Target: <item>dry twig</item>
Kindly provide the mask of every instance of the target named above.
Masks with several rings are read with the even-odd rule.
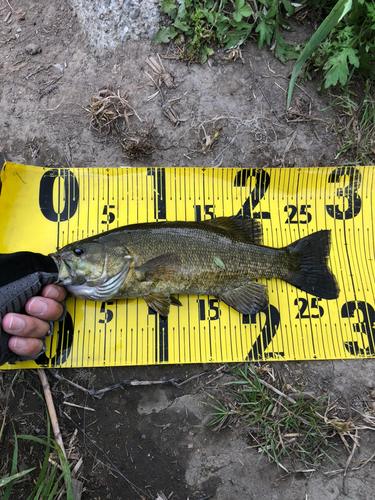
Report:
[[[37,369],[38,373],[43,389],[50,418],[56,442],[60,447],[65,458],[67,458],[64,445],[61,434],[57,418],[57,416],[53,401],[51,390],[44,370],[42,369]]]
[[[21,18],[22,17],[26,14],[26,9],[24,12],[20,11],[16,11],[10,4],[8,0],[6,0],[6,2],[11,10],[16,14],[21,14]]]
[[[164,83],[167,88],[173,88],[173,79],[172,75],[167,72],[164,67],[161,60],[158,54],[158,62],[154,57],[150,57],[145,61],[150,67],[158,78],[157,82],[147,73],[146,73],[158,88],[159,92],[160,91],[159,87]]]
[[[165,106],[163,110],[164,115],[177,127],[181,122],[185,122],[187,121],[186,117],[185,119],[179,117],[178,113],[173,109],[172,105],[168,105],[170,106]]]
[[[306,121],[319,121],[329,126],[331,125],[331,123],[325,120],[320,118],[313,115],[312,115],[301,113],[292,109],[288,109],[288,116],[293,117],[293,115],[298,117],[300,118],[294,119],[290,119],[287,117],[286,119],[287,123],[299,122]]]

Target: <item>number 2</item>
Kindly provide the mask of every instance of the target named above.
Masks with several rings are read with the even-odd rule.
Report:
[[[249,196],[244,203],[240,211],[238,212],[237,217],[241,217],[246,219],[251,218],[255,218],[270,219],[270,212],[254,212],[255,207],[256,208],[268,189],[270,182],[270,175],[265,170],[251,169],[245,169],[239,171],[236,175],[234,181],[234,187],[245,187],[247,184],[247,180],[251,177],[255,177],[255,186],[251,191]]]

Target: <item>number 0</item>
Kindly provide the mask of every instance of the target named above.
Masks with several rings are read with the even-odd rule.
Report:
[[[73,217],[78,207],[79,195],[79,188],[77,180],[73,173],[66,169],[53,169],[46,171],[40,182],[39,197],[39,203],[40,209],[45,218],[53,222],[66,221]],[[54,196],[54,189],[55,181],[60,179],[59,178],[63,179],[64,191],[64,202],[62,210],[59,205],[56,212],[53,202]],[[60,191],[60,185],[58,184],[58,189]],[[58,198],[61,193],[58,191]]]

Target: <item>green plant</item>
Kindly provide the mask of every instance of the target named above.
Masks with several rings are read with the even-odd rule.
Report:
[[[341,115],[335,125],[335,132],[337,133],[341,148],[336,157],[337,158],[343,154],[349,155],[354,163],[363,165],[375,163],[375,87],[367,79],[362,97],[359,97],[350,87],[346,89],[343,94],[335,97],[332,106],[337,107]]]
[[[294,65],[288,92],[287,106],[289,107],[295,82],[306,62],[310,61],[310,65],[323,71],[324,81],[322,86],[326,89],[339,83],[344,86],[350,81],[356,69],[367,78],[375,81],[375,0],[339,0],[333,7],[329,14],[305,46]],[[327,7],[334,2],[325,2]]]
[[[210,0],[206,1],[192,0],[162,0],[161,5],[162,10],[171,20],[170,25],[161,29],[152,40],[157,43],[167,43],[173,40],[184,48],[181,52],[183,57],[191,62],[199,60],[203,64],[214,51],[208,45],[216,44],[226,49],[230,49],[240,46],[251,34],[258,37],[259,48],[266,44],[273,44],[275,56],[283,62],[298,57],[298,50],[285,42],[280,32],[280,28],[290,29],[287,18],[293,14],[294,8],[290,0],[252,0],[251,5],[243,0]]]
[[[13,486],[16,480],[33,471],[35,467],[17,473],[18,449],[18,440],[21,439],[44,445],[45,447],[45,452],[42,466],[34,487],[31,493],[26,500],[52,500],[57,497],[58,489],[61,489],[62,482],[64,481],[66,490],[66,500],[74,500],[72,485],[70,468],[59,445],[50,437],[50,428],[48,414],[47,415],[48,422],[46,439],[28,435],[18,435],[14,431],[14,446],[10,476],[0,479],[0,489],[6,486],[2,499],[8,500],[12,492]],[[51,448],[55,450],[59,457],[63,470],[60,475],[58,473],[58,464],[52,465],[48,462]]]
[[[335,419],[328,419],[329,405],[327,400],[323,398],[318,399],[310,398],[301,392],[296,392],[293,398],[286,395],[260,378],[252,365],[246,364],[242,367],[235,367],[231,372],[235,380],[226,384],[232,389],[226,396],[228,401],[222,402],[210,396],[215,401],[209,404],[213,409],[213,418],[209,424],[217,430],[232,424],[241,424],[247,430],[254,447],[258,448],[271,460],[279,464],[282,457],[286,455],[300,458],[303,461],[309,460],[316,462],[321,456],[331,459],[325,450],[331,446],[327,439],[337,432],[339,428],[339,423],[343,424],[342,430],[348,431],[350,426],[349,422],[340,422]]]
[[[18,473],[16,472],[17,470],[18,445],[18,441],[16,433],[14,433],[14,441],[15,441],[13,453],[11,471],[11,476],[0,479],[0,488],[6,486],[3,496],[3,500],[8,500],[15,480],[20,478],[34,470],[36,468],[31,468]]]

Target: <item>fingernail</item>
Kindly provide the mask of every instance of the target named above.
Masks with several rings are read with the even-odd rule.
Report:
[[[9,324],[9,330],[13,331],[14,332],[21,330],[25,325],[25,324],[24,320],[16,316],[11,316],[11,318]]]
[[[55,288],[51,287],[52,288],[49,288],[45,294],[45,297],[53,299],[57,299],[59,295],[59,293]]]
[[[27,341],[25,338],[19,337],[15,337],[13,341],[13,348],[16,349],[16,348],[22,350],[27,347]]]
[[[31,301],[28,306],[28,310],[30,314],[40,315],[45,313],[47,309],[47,305],[44,301],[37,297],[36,297],[31,300]]]

